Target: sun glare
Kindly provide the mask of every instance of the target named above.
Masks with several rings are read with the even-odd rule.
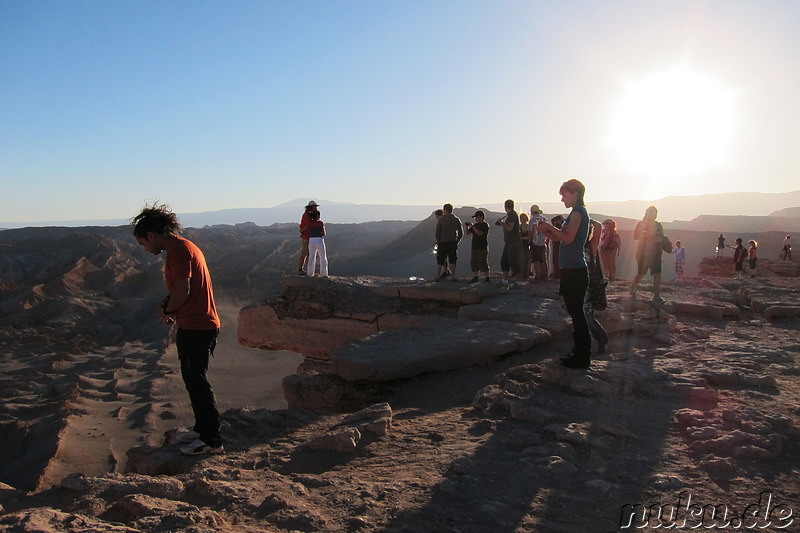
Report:
[[[650,78],[628,83],[613,118],[609,139],[611,145],[619,154],[622,161],[629,170],[649,177],[686,178],[724,162],[727,156],[727,149],[733,130],[733,94],[714,80],[683,67],[657,73]]]

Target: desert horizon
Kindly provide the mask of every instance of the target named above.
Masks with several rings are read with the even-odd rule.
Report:
[[[794,218],[800,217],[800,190],[782,193],[731,192],[711,195],[670,196],[654,200],[592,201],[588,197],[587,204],[592,213],[601,213],[606,216],[638,220],[649,205],[656,205],[659,209],[659,221],[689,224],[694,218],[711,216],[726,217],[732,216]],[[262,225],[297,223],[306,203],[313,199],[321,204],[325,222],[350,223],[421,220],[443,204],[412,204],[408,205],[374,204],[359,204],[333,201],[310,197],[296,199],[271,207],[249,208],[230,208],[213,211],[178,213],[185,227],[198,227],[251,223]],[[0,230],[40,227],[118,226],[128,224],[134,213],[127,218],[22,222],[0,221]],[[527,212],[531,204],[539,205],[544,213],[555,214],[564,212],[563,205],[556,200],[534,200],[529,202],[516,200],[517,212]],[[502,213],[504,199],[484,203],[467,204],[456,206],[462,208],[488,209]],[[556,194],[548,194],[545,198],[556,198]]]

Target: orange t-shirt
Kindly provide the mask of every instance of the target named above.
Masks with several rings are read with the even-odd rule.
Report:
[[[166,250],[165,269],[165,278],[167,289],[171,293],[176,280],[189,278],[190,290],[187,302],[176,311],[176,323],[180,329],[201,330],[218,329],[221,324],[215,305],[211,277],[202,251],[192,242],[181,237],[177,237],[171,241]]]

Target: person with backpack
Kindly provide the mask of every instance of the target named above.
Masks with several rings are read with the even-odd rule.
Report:
[[[728,245],[728,247],[734,249],[734,266],[735,270],[734,279],[741,279],[744,268],[743,266],[745,258],[747,257],[747,252],[743,246],[743,238],[736,238],[736,246],[732,246]]]
[[[649,270],[653,277],[654,295],[652,299],[653,303],[663,303],[664,301],[660,294],[661,282],[661,266],[663,239],[664,235],[663,226],[656,220],[658,211],[655,206],[650,206],[646,209],[643,219],[638,222],[634,230],[633,240],[638,241],[636,252],[637,272],[629,288],[631,297],[636,299],[636,287]]]
[[[621,239],[616,227],[616,222],[610,218],[603,221],[602,226],[602,233],[600,241],[600,257],[609,282],[615,281],[616,275],[616,258],[620,251],[621,243]]]

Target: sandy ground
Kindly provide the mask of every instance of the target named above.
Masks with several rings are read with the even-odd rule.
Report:
[[[127,449],[142,444],[162,445],[164,431],[176,426],[191,426],[193,422],[191,408],[180,375],[180,368],[174,343],[162,355],[150,352],[142,345],[129,343],[120,348],[110,348],[87,359],[85,366],[94,368],[82,372],[78,379],[80,393],[70,407],[70,414],[58,437],[58,450],[48,465],[39,485],[45,487],[59,483],[65,476],[73,472],[81,472],[87,475],[99,475],[105,472],[124,472]],[[268,352],[238,345],[236,329],[239,304],[221,303],[219,310],[224,325],[209,370],[209,378],[215,390],[220,411],[248,406],[271,409],[285,409],[286,404],[281,387],[282,378],[293,373],[302,359],[300,355],[285,351]]]

